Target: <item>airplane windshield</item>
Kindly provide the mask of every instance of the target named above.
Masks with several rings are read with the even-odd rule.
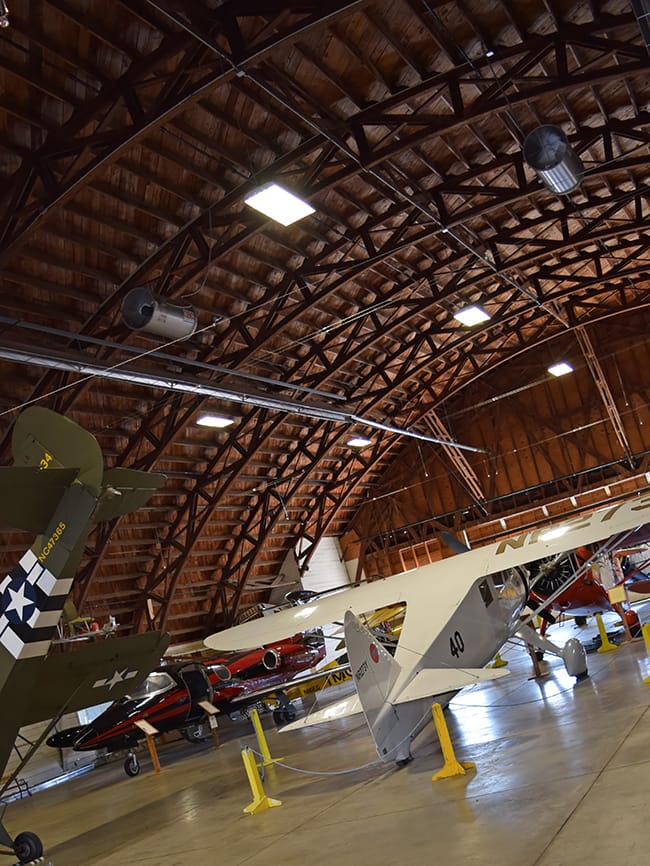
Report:
[[[525,582],[517,569],[509,569],[492,575],[494,589],[497,600],[509,625],[513,625],[517,620],[525,602],[527,592]]]
[[[130,693],[130,697],[137,700],[156,695],[164,692],[175,686],[175,682],[168,673],[161,671],[155,671],[147,676],[138,688]]]

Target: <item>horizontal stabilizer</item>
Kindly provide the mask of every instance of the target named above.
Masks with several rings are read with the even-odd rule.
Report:
[[[498,679],[509,674],[509,671],[503,668],[499,669],[489,669],[483,668],[469,669],[437,668],[420,670],[396,698],[391,698],[390,701],[393,705],[402,704],[426,698],[430,698],[480,683]]]
[[[358,696],[355,694],[335,702],[320,710],[315,711],[303,718],[282,727],[280,731],[281,733],[293,731],[316,725],[331,722],[343,718],[359,714],[363,712]]]
[[[137,635],[90,641],[67,651],[50,653],[43,661],[39,674],[39,681],[21,723],[25,725],[53,718],[62,711],[71,712],[109,701],[116,700],[133,690],[160,661],[169,643],[169,635],[161,632],[149,632]],[[11,695],[5,695],[2,699],[11,700]]]
[[[45,530],[65,490],[76,477],[78,470],[73,468],[52,468],[45,472],[30,466],[0,467],[0,525],[14,529],[18,529],[37,534]]]
[[[122,468],[114,468],[104,471],[102,483],[102,493],[93,518],[94,522],[109,521],[117,517],[137,510],[145,504],[153,493],[165,483],[166,475]]]

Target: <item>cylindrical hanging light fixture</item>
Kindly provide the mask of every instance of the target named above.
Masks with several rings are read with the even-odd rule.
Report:
[[[190,336],[196,330],[197,324],[196,313],[192,307],[179,307],[156,298],[148,288],[140,287],[129,291],[122,302],[121,311],[124,320],[129,327],[135,330],[142,330],[169,339],[178,339]]]
[[[584,168],[579,158],[569,145],[567,137],[561,129],[554,125],[544,125],[537,128],[526,137],[523,149],[524,158],[528,165],[535,170],[546,187],[554,193],[565,194],[577,188],[581,182],[584,172]]]

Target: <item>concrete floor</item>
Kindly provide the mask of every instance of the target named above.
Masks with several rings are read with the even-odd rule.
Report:
[[[542,664],[550,676],[530,682],[531,660],[522,648],[505,648],[512,676],[459,693],[446,715],[458,759],[475,762],[477,768],[464,776],[435,782],[430,778],[443,764],[433,727],[429,725],[413,744],[414,762],[402,769],[379,764],[364,722],[359,718],[285,735],[274,732],[271,720],[264,718],[271,753],[301,772],[279,766],[266,769],[265,793],[282,801],[282,806],[251,816],[242,812],[252,799],[240,754],[242,745],[257,746],[248,723],[221,728],[224,745],[217,751],[209,745],[169,744],[159,750],[163,771],[155,776],[145,751],[141,776],[128,780],[119,762],[9,805],[4,821],[13,833],[28,829],[39,833],[46,846],[46,861],[56,866],[112,866],[136,863],[145,866],[188,866],[195,863],[304,866],[342,866],[400,861],[415,866],[443,858],[446,864],[517,866],[574,866],[645,862],[648,848],[646,820],[650,813],[650,686],[642,682],[650,671],[645,645],[642,640],[606,654],[589,654],[590,678],[576,686],[556,658]],[[559,641],[577,634],[585,641],[596,629],[579,630],[570,622],[551,636]]]

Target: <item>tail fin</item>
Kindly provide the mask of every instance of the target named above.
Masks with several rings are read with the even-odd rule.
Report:
[[[95,436],[64,416],[41,407],[28,407],[16,420],[12,435],[13,467],[0,467],[0,524],[36,533],[43,533],[66,489],[76,480],[88,488],[98,498],[98,505],[93,516],[93,522],[105,521],[136,510],[141,507],[165,480],[163,475],[122,468],[104,470],[102,453]]]
[[[94,435],[66,417],[43,407],[33,406],[24,410],[16,420],[12,435],[12,450],[15,466],[29,466],[44,470],[51,468],[76,468],[78,480],[92,490],[99,493],[103,472],[103,457],[98,443]]]
[[[415,709],[413,704],[396,707],[389,700],[389,696],[402,668],[395,660],[376,640],[372,634],[360,621],[352,611],[348,610],[345,615],[344,629],[348,655],[360,702],[380,758],[384,761],[394,760],[400,762],[410,760],[410,741],[416,731],[421,713],[420,708]]]

